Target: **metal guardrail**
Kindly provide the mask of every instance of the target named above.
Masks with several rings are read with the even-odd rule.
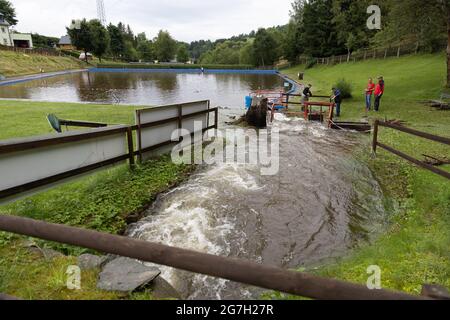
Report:
[[[400,157],[420,167],[428,170],[432,172],[445,178],[450,179],[450,172],[443,170],[419,160],[402,152],[384,144],[378,141],[379,127],[385,127],[412,135],[432,141],[437,142],[443,144],[450,145],[450,139],[445,137],[438,136],[401,126],[392,124],[387,122],[376,120],[374,124],[373,143],[372,148],[375,155],[377,151],[377,146]]]
[[[216,256],[120,236],[113,235],[67,226],[48,223],[31,219],[13,216],[0,215],[0,230],[17,234],[89,249],[162,265],[258,287],[314,299],[329,300],[428,300],[432,298],[421,296],[414,296],[404,293],[385,290],[370,290],[366,287],[352,283],[324,278],[312,275],[259,264],[244,260]]]
[[[133,130],[139,135],[141,129],[161,125],[162,123],[177,122],[179,127],[182,127],[182,121],[203,114],[208,115],[214,112],[215,120],[215,124],[207,127],[204,131],[218,128],[218,108],[212,108],[199,112],[182,116],[181,110],[179,116],[165,120],[148,123],[136,126],[122,125],[102,128],[91,131],[83,132],[75,132],[61,136],[34,137],[17,140],[18,141],[11,140],[4,142],[0,142],[0,156],[11,153],[28,151],[58,145],[111,136],[122,133],[126,136],[128,152],[127,153],[108,160],[77,168],[69,171],[63,172],[18,186],[15,186],[5,190],[0,190],[0,199],[4,199],[8,198],[74,177],[91,172],[98,169],[128,160],[132,168],[136,162],[135,157],[138,156],[141,160],[142,153],[158,149],[173,142],[171,140],[149,148],[143,149],[138,146],[138,150],[134,150],[134,145]],[[80,123],[67,121],[68,124],[76,125]],[[90,125],[92,123],[81,122],[81,124],[86,124]]]

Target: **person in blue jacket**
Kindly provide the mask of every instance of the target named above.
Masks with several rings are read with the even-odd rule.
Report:
[[[342,98],[341,91],[337,88],[332,87],[332,94],[333,94],[331,98],[335,102],[336,106],[336,116],[339,117],[340,117],[341,112],[341,108]]]

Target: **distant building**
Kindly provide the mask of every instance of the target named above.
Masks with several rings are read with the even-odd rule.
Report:
[[[12,46],[12,42],[9,29],[10,26],[8,22],[4,19],[4,16],[1,12],[0,15],[0,45],[7,46]]]
[[[0,44],[6,46],[11,46],[30,49],[33,48],[33,43],[31,34],[24,34],[10,31],[9,28],[10,27],[9,23],[5,20],[4,15],[0,13]]]
[[[60,41],[59,39],[58,47],[63,50],[65,50],[72,51],[77,49],[72,45],[72,42],[70,36],[66,35],[66,36],[61,37]]]
[[[32,49],[33,47],[33,42],[31,34],[15,33],[11,33],[10,35],[15,47],[21,48]]]

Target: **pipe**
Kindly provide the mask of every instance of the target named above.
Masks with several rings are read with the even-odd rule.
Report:
[[[253,262],[231,258],[226,258],[167,246],[135,239],[72,227],[54,224],[16,216],[0,215],[0,230],[89,249],[167,266],[183,270],[225,279],[259,287],[314,299],[333,300],[415,300],[427,298],[383,290],[370,290],[363,286],[346,282],[328,279],[306,274],[258,264]]]

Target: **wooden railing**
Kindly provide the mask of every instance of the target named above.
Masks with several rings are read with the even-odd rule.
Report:
[[[375,155],[377,152],[377,146],[404,159],[420,167],[428,170],[445,178],[450,179],[450,172],[443,170],[419,160],[398,150],[397,150],[378,141],[379,129],[380,126],[392,129],[412,135],[425,139],[447,145],[450,145],[450,139],[447,138],[426,133],[402,126],[397,125],[382,121],[376,120],[374,124],[373,137],[373,143],[372,148]]]

